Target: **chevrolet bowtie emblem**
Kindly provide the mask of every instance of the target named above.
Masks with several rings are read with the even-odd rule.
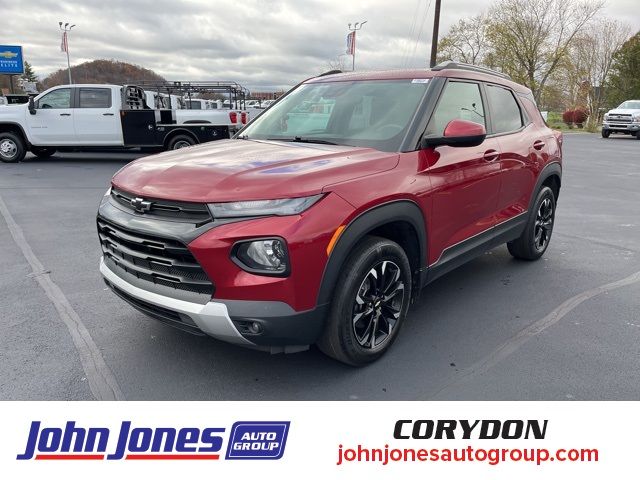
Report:
[[[145,201],[144,199],[138,197],[138,198],[131,199],[130,202],[132,206],[135,210],[136,211],[140,213],[144,213],[150,211],[152,204],[153,203],[149,201]]]
[[[4,52],[0,52],[0,57],[2,57],[8,59],[14,58],[18,56],[18,54],[14,52],[8,51],[2,51]]]

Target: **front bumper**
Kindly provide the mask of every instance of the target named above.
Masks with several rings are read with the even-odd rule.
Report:
[[[617,123],[614,121],[603,121],[603,129],[605,129],[614,132],[618,132],[635,133],[640,131],[640,123],[628,123],[630,124],[622,123]]]
[[[151,317],[171,326],[196,334],[206,334],[220,340],[242,346],[274,353],[291,353],[305,350],[320,336],[329,305],[322,305],[304,312],[296,312],[286,303],[275,301],[255,301],[229,300],[209,301],[205,305],[169,297],[142,289],[126,281],[111,270],[101,258],[100,271],[109,287],[121,298],[137,309]],[[260,333],[251,333],[247,328],[247,324],[256,323],[260,324]]]
[[[109,286],[116,291],[120,297],[127,301],[136,308],[140,309],[146,304],[161,308],[155,312],[160,316],[164,309],[177,314],[174,327],[181,321],[185,323],[185,330],[194,325],[201,331],[215,338],[228,342],[251,347],[256,345],[242,336],[234,325],[229,315],[226,305],[211,301],[204,305],[168,297],[139,288],[125,281],[109,269],[101,257],[100,266],[100,271]],[[152,309],[146,309],[145,313],[154,317]],[[142,302],[140,303],[134,302],[127,297],[132,297]],[[118,292],[125,292],[125,296]]]

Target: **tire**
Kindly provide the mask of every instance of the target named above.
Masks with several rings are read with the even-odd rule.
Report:
[[[607,138],[609,137],[611,132],[607,129],[602,129],[601,134],[603,138]]]
[[[0,132],[0,161],[7,163],[16,163],[22,161],[26,154],[26,150],[24,142],[20,135],[9,132]]]
[[[56,149],[55,148],[47,147],[31,147],[31,152],[35,155],[40,158],[47,158],[52,156],[52,155],[56,153]]]
[[[636,139],[640,140],[640,131],[639,131],[637,132],[636,133]]]
[[[196,141],[191,137],[187,135],[177,135],[169,141],[167,146],[167,150],[176,150],[182,148],[188,147],[196,144]]]
[[[526,227],[521,236],[517,239],[507,243],[508,250],[514,258],[531,261],[539,259],[544,253],[549,245],[554,225],[556,204],[555,196],[551,188],[544,186],[539,192],[534,203],[534,207],[531,213]]]
[[[370,236],[361,241],[350,254],[339,275],[325,328],[317,344],[320,350],[327,355],[341,362],[354,366],[363,366],[380,358],[390,347],[398,335],[407,313],[410,304],[412,285],[411,269],[406,253],[398,244],[390,240],[378,237]],[[388,291],[386,296],[379,292],[375,293],[370,290],[376,287]],[[370,334],[375,328],[374,335]]]

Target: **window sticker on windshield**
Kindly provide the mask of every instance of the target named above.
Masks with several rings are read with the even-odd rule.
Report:
[[[411,83],[428,83],[429,79],[424,79],[425,78],[421,79],[413,79]]]

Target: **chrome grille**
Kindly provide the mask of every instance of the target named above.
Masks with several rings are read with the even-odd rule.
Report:
[[[609,123],[620,124],[628,124],[632,123],[632,116],[629,114],[610,114],[612,115],[608,115],[607,120]]]
[[[146,216],[192,223],[200,225],[210,222],[212,218],[206,204],[147,198],[142,198],[136,195],[114,188],[111,189],[111,197],[116,203],[130,212]],[[147,204],[148,208],[144,210],[136,209],[134,203],[142,201]]]
[[[136,232],[113,223],[99,217],[97,222],[99,236],[105,259],[111,260],[116,267],[143,280],[167,287],[202,294],[212,295],[214,291],[214,286],[202,268],[185,245],[179,241]]]

